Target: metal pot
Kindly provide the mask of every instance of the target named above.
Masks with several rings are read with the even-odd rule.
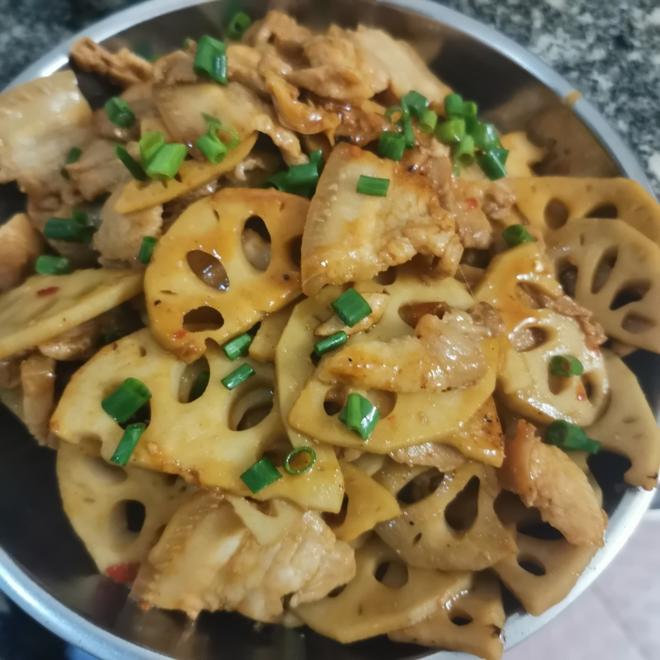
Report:
[[[21,424],[3,408],[0,418],[4,430],[0,450],[0,587],[24,609],[53,632],[103,659],[188,657],[213,658],[366,660],[421,657],[418,651],[379,639],[346,647],[312,633],[267,626],[256,629],[250,621],[234,615],[203,615],[194,627],[178,615],[159,611],[141,612],[127,598],[127,590],[100,576],[67,522],[59,502],[52,453],[36,447]],[[241,4],[255,16],[272,6],[290,11],[307,24],[322,27],[332,21],[349,26],[361,22],[380,26],[414,44],[444,80],[478,102],[483,111],[505,130],[525,128],[538,139],[563,139],[568,153],[550,163],[546,171],[579,175],[625,175],[651,188],[634,156],[591,105],[579,97],[570,108],[566,99],[573,87],[538,59],[496,31],[429,0],[287,0],[272,2],[253,0]],[[148,47],[155,55],[177,47],[186,38],[217,31],[233,2],[194,0],[152,0],[119,13],[85,30],[85,34],[112,47],[124,44],[143,52]],[[504,627],[508,647],[514,645],[548,622],[581,593],[601,573],[631,535],[651,501],[653,494],[623,486],[620,470],[612,467],[600,471],[610,522],[606,541],[569,596],[539,618],[514,611]],[[657,377],[658,357],[637,352],[628,362],[636,372],[655,411],[659,408],[660,390]],[[51,73],[66,65],[68,48],[76,37],[55,49],[16,78],[15,84]],[[428,652],[427,658],[458,658],[461,654]],[[0,214],[11,207],[16,200],[0,199]]]

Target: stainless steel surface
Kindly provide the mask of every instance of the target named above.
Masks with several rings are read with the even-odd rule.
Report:
[[[382,640],[342,646],[313,634],[269,627],[257,632],[245,619],[231,615],[202,616],[195,629],[177,615],[159,612],[142,613],[126,600],[126,591],[98,575],[60,510],[50,452],[36,448],[18,423],[4,409],[0,413],[3,431],[0,459],[0,587],[25,610],[57,634],[100,658],[162,658],[166,657],[282,659],[382,660],[417,657],[458,658],[460,654],[422,654],[417,648],[390,644]],[[441,77],[477,101],[489,115],[507,123],[506,128],[528,128],[543,138],[543,124],[538,121],[540,114],[560,114],[566,133],[586,140],[590,155],[588,163],[580,165],[580,173],[621,173],[651,188],[635,158],[592,106],[580,99],[566,116],[562,100],[573,87],[533,56],[497,32],[444,7],[425,0],[337,0],[325,3],[312,0],[296,0],[269,3],[256,0],[242,4],[256,16],[270,5],[289,10],[304,21],[321,26],[331,21],[353,26],[358,21],[380,26],[415,43]],[[85,30],[93,39],[140,48],[149,44],[156,54],[178,46],[186,35],[194,37],[219,27],[227,1],[152,0],[118,14]],[[601,471],[610,523],[606,542],[567,599],[539,618],[514,612],[504,631],[509,647],[545,624],[589,586],[622,547],[652,500],[653,494],[622,486],[619,468],[608,466]],[[639,353],[630,360],[655,411],[660,403],[657,357]],[[65,42],[25,71],[13,84],[51,73],[66,64],[69,42]],[[0,188],[0,221],[7,213],[13,201]]]

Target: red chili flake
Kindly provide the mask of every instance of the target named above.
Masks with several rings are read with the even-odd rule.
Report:
[[[36,294],[40,297],[44,297],[50,295],[51,295],[59,291],[60,287],[56,286],[50,286],[52,287],[48,287],[41,289],[37,290]]]
[[[473,209],[478,208],[479,204],[478,200],[474,197],[470,197],[465,200],[465,203],[468,209]]]
[[[124,584],[132,583],[135,579],[140,565],[138,562],[132,562],[130,563],[119,563],[107,567],[105,572],[108,577],[117,583]]]
[[[175,340],[179,340],[186,336],[187,335],[187,331],[185,329],[181,329],[176,331],[172,334],[172,338]]]

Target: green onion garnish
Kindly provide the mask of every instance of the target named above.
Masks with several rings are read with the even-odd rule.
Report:
[[[115,154],[128,170],[135,179],[142,181],[147,181],[148,177],[143,168],[128,152],[123,146],[117,145],[115,148]]]
[[[340,413],[339,418],[347,427],[358,434],[365,441],[369,439],[380,417],[379,411],[368,399],[357,393],[349,393],[346,404]]]
[[[466,133],[466,124],[464,118],[451,118],[437,125],[435,133],[437,139],[446,144],[452,144],[459,143]]]
[[[478,155],[478,161],[481,168],[484,172],[492,181],[506,176],[506,171],[505,164],[508,153],[507,149],[493,148]]]
[[[462,113],[463,117],[468,118],[476,118],[478,114],[478,106],[476,102],[472,101],[463,101]]]
[[[438,116],[436,112],[430,109],[426,109],[421,115],[419,119],[419,124],[421,128],[424,132],[431,133],[435,130],[438,120]]]
[[[152,236],[145,236],[142,240],[138,254],[138,260],[142,263],[146,265],[151,261],[152,256],[155,246],[157,242],[157,238]]]
[[[228,390],[233,390],[251,377],[255,375],[255,371],[251,365],[244,363],[236,369],[220,380],[222,383]]]
[[[176,143],[169,143],[161,146],[146,166],[146,172],[148,176],[152,178],[171,179],[177,174],[179,169],[187,154],[187,149],[184,144]]]
[[[455,145],[452,151],[453,159],[461,165],[469,165],[474,161],[475,151],[475,145],[474,140],[471,135],[464,135],[461,139],[459,143]]]
[[[65,160],[65,164],[71,164],[77,162],[80,158],[82,154],[82,150],[78,147],[72,147],[67,154]]]
[[[584,372],[584,368],[579,359],[572,355],[554,355],[549,362],[549,369],[551,374],[560,377],[568,377],[576,375],[582,375]]]
[[[339,331],[318,341],[314,345],[314,355],[319,358],[326,353],[336,349],[345,344],[348,339],[348,335],[343,331]]]
[[[240,40],[252,23],[250,16],[246,12],[238,11],[231,18],[226,29],[227,36],[231,39]]]
[[[356,190],[358,193],[366,195],[385,197],[388,191],[390,182],[389,179],[385,178],[373,177],[365,175],[360,175],[357,183]]]
[[[477,122],[470,133],[474,139],[475,144],[477,148],[486,151],[496,147],[500,146],[500,140],[497,130],[493,124],[485,122]]]
[[[405,112],[402,116],[400,122],[405,141],[406,148],[411,148],[415,146],[416,140],[411,117],[409,113]]]
[[[502,232],[502,238],[509,247],[514,247],[526,243],[535,242],[536,240],[523,225],[519,224],[507,226]]]
[[[110,460],[113,464],[124,466],[127,464],[138,442],[146,429],[145,423],[135,423],[127,426]]]
[[[221,41],[214,38],[208,35],[204,35],[198,40],[194,63],[194,69],[199,74],[207,76],[216,82],[225,85],[228,83],[227,69],[227,58],[225,44]]]
[[[383,131],[380,136],[378,146],[378,152],[380,156],[396,161],[400,161],[404,154],[406,147],[405,140],[405,136],[401,133],[390,131]]]
[[[143,164],[148,164],[165,143],[165,138],[161,131],[148,131],[143,134],[139,141],[140,158]]]
[[[350,288],[345,291],[335,300],[331,304],[332,308],[345,325],[352,327],[372,313],[372,310],[367,301],[353,288]]]
[[[287,170],[274,174],[267,180],[267,184],[271,185],[284,192],[310,197],[314,194],[318,181],[322,167],[322,152],[318,150],[309,155],[309,163],[291,166]]]
[[[464,110],[464,103],[463,98],[460,94],[452,93],[445,97],[444,104],[445,114],[449,117],[457,117],[463,116]]]
[[[123,128],[129,128],[135,123],[136,117],[129,104],[124,100],[119,97],[111,97],[106,103],[104,107],[106,115],[111,122],[117,126]]]
[[[209,162],[216,164],[222,161],[228,152],[228,149],[226,145],[216,137],[214,137],[208,134],[206,134],[199,137],[195,142],[195,146],[199,149]]]
[[[581,427],[563,420],[556,420],[548,426],[545,437],[548,442],[565,450],[585,451],[589,453],[597,453],[601,448],[601,443],[590,438],[587,435]]]
[[[240,478],[252,493],[256,493],[280,479],[282,475],[269,459],[264,457],[255,463],[249,468],[241,474]]]
[[[232,339],[223,346],[223,351],[230,360],[235,360],[246,355],[250,345],[253,340],[253,336],[247,333],[245,333]]]
[[[315,450],[309,446],[301,446],[292,450],[286,457],[283,464],[284,470],[290,475],[295,476],[303,474],[311,470],[317,459]],[[305,454],[305,461],[303,465],[299,467],[297,467],[293,464],[296,458]]]
[[[69,218],[50,218],[46,221],[43,232],[45,237],[52,240],[59,240],[69,242],[87,242],[91,237],[95,229],[92,225],[83,224],[80,220],[80,216]]]
[[[35,273],[43,275],[62,275],[71,272],[71,264],[68,258],[64,257],[49,255],[39,255],[35,262]]]
[[[147,386],[139,380],[135,378],[130,377],[124,380],[122,384],[102,401],[101,405],[104,411],[119,424],[126,422],[150,400],[151,394]]]
[[[421,119],[422,115],[429,105],[429,101],[425,96],[418,92],[413,90],[404,95],[401,100],[401,106],[403,109],[408,111],[418,119]]]

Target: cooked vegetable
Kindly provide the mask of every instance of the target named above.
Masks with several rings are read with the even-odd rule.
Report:
[[[278,470],[268,458],[262,458],[249,468],[241,475],[241,479],[252,493],[257,493],[281,478],[282,476]]]
[[[336,349],[340,347],[346,343],[348,339],[348,335],[343,331],[339,331],[318,341],[314,345],[314,353],[317,358],[319,358],[326,353]]]
[[[227,61],[226,48],[223,42],[216,39],[208,35],[204,35],[198,40],[194,63],[194,67],[197,73],[207,76],[216,82],[226,85],[228,81],[227,72]]]
[[[247,354],[249,348],[253,340],[252,334],[244,333],[226,343],[223,347],[223,349],[227,357],[231,360],[235,360]]]
[[[124,433],[115,451],[110,460],[114,464],[123,466],[127,464],[146,427],[144,423],[129,424],[125,429]]]
[[[344,323],[350,327],[354,326],[372,313],[372,309],[364,298],[354,288],[350,288],[341,294],[331,305],[337,315]]]
[[[221,380],[222,384],[229,390],[233,390],[255,374],[254,369],[249,364],[245,363],[237,367],[237,368]]]
[[[101,403],[103,410],[113,419],[120,424],[124,423],[134,416],[151,398],[151,393],[144,383],[135,378],[127,378],[121,385],[104,399]]]
[[[136,118],[134,113],[129,104],[123,99],[119,97],[113,97],[108,100],[104,106],[105,113],[110,121],[117,126],[121,128],[130,128],[135,122]]]
[[[296,476],[302,474],[311,470],[316,462],[316,452],[312,447],[306,446],[302,446],[294,449],[286,455],[283,465],[284,470],[289,474]],[[304,457],[302,466],[297,465],[300,461],[300,456]]]

